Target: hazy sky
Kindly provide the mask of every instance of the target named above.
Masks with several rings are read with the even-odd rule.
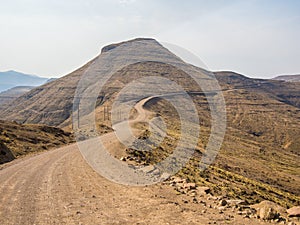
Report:
[[[98,54],[104,45],[137,37],[151,37],[161,41],[178,45],[194,53],[212,70],[232,70],[253,77],[271,77],[281,74],[300,74],[300,1],[296,0],[192,0],[188,1],[168,0],[14,0],[6,1],[0,0],[0,71],[15,70],[47,77],[59,77],[65,75],[84,64]]]

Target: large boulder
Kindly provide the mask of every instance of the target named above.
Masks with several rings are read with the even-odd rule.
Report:
[[[298,207],[293,207],[287,210],[288,216],[291,217],[300,217],[300,206],[296,206]]]
[[[286,211],[286,209],[275,203],[268,201],[262,201],[261,203],[250,206],[256,210],[257,214],[258,217],[263,220],[272,220],[279,219],[281,214],[284,214]]]

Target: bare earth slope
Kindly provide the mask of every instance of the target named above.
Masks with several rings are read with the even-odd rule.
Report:
[[[200,194],[195,189],[191,195],[179,194],[168,183],[145,187],[129,187],[110,182],[93,171],[83,159],[75,143],[58,149],[46,152],[36,156],[19,159],[6,165],[4,169],[0,170],[0,224],[6,225],[23,224],[148,224],[234,224],[238,225],[249,224],[272,224],[265,221],[251,218],[234,207],[220,207],[220,199],[207,194]],[[105,134],[105,140],[112,149],[116,148],[116,138],[113,133]],[[147,114],[138,103],[137,111],[141,114],[137,117],[140,122],[147,119]]]
[[[245,198],[251,198],[251,201],[271,200],[285,206],[291,206],[300,203],[300,157],[299,153],[300,139],[300,83],[269,80],[253,79],[231,72],[216,72],[215,74],[224,92],[227,114],[227,132],[223,145],[213,168],[206,174],[199,175],[196,162],[183,171],[180,175],[193,181],[210,185],[218,192],[225,193],[231,196]],[[0,112],[1,118],[28,123],[40,123],[64,127],[69,126],[74,94],[78,82],[84,72],[93,61],[67,76],[35,89],[12,102],[6,109]],[[103,112],[104,106],[111,106],[118,92],[127,84],[136,79],[147,76],[161,76],[178,82],[191,96],[197,108],[200,119],[202,134],[199,145],[200,157],[206,145],[210,130],[210,111],[205,97],[185,72],[166,64],[151,62],[145,62],[131,65],[122,69],[114,74],[104,90],[100,93],[97,104],[97,124],[103,124]],[[175,124],[176,120],[176,113],[172,112],[170,105],[159,100],[149,106],[149,110],[166,117],[167,122]],[[116,50],[127,42],[104,47],[104,54],[112,48]],[[161,47],[156,41],[147,39],[146,42],[151,42],[156,48]],[[170,148],[164,146],[164,154],[169,153]],[[171,124],[170,129],[176,130],[175,126]],[[157,156],[156,160],[162,159]]]
[[[127,187],[113,183],[103,178],[93,171],[83,159],[75,144],[54,150],[32,157],[16,161],[10,166],[0,171],[0,224],[4,225],[27,224],[143,224],[214,224],[226,224],[230,221],[234,224],[270,224],[257,220],[253,220],[234,213],[229,209],[223,213],[219,213],[219,209],[209,208],[209,204],[217,206],[216,202],[203,197],[198,199],[204,201],[207,205],[193,203],[192,199],[185,196],[177,195],[171,187],[158,185],[147,187]]]
[[[36,152],[58,147],[70,143],[74,141],[72,134],[61,129],[44,125],[26,124],[26,125],[13,122],[4,121],[0,120],[0,164],[7,162],[19,157]]]
[[[13,101],[8,104],[1,114],[5,117],[6,120],[14,120],[18,122],[24,123],[28,123],[45,124],[52,126],[57,126],[69,118],[72,110],[73,99],[77,84],[80,78],[84,72],[88,67],[92,61],[91,62],[82,67],[70,74],[64,77],[45,84],[32,90]]]
[[[0,93],[0,108],[4,108],[3,104],[12,101],[21,96],[27,92],[28,92],[34,88],[33,86],[18,86],[13,88],[12,88],[6,91]]]
[[[7,120],[14,120],[23,123],[37,123],[63,127],[69,124],[70,117],[72,112],[73,101],[74,95],[78,82],[84,73],[89,67],[99,56],[92,60],[85,65],[68,75],[36,88],[15,100],[5,107],[5,109],[0,110],[0,116]],[[277,100],[300,108],[300,83],[288,83],[280,81],[271,80],[251,79],[232,72],[216,72],[215,74],[221,86],[227,89],[237,88],[240,89],[248,89],[259,94],[263,94],[267,101],[275,98]],[[114,75],[112,80],[106,86],[107,88],[100,93],[98,103],[102,104],[116,92],[122,89],[128,83],[138,78],[145,76],[160,76],[179,81],[187,91],[191,91],[198,90],[198,87],[193,86],[189,80],[189,76],[175,68],[163,64],[147,63],[135,64],[122,69]],[[150,43],[155,47],[163,48],[159,43],[152,39],[136,39],[129,42],[142,40]],[[127,43],[124,42],[107,46],[102,49],[102,54],[111,49]],[[248,98],[246,92],[243,98]]]

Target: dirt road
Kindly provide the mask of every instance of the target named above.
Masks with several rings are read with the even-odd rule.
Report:
[[[110,182],[92,170],[81,155],[76,144],[53,150],[34,156],[30,156],[17,160],[0,170],[0,221],[1,225],[66,224],[85,224],[89,225],[96,224],[229,224],[267,224],[256,220],[250,220],[234,213],[230,210],[220,213],[216,207],[217,203],[207,197],[198,198],[197,203],[189,196],[176,194],[172,187],[160,184],[146,187],[129,187]],[[201,200],[204,204],[198,204]]]
[[[164,185],[157,185],[146,187],[127,187],[113,183],[103,178],[91,169],[83,159],[75,144],[24,159],[0,171],[0,224],[4,225],[9,224],[17,225],[36,224],[156,224],[207,224],[215,222],[219,224],[228,224],[229,220],[233,224],[266,224],[256,220],[252,221],[237,215],[230,219],[231,211],[220,214],[218,210],[194,203],[187,197],[183,195],[176,195],[171,187]],[[202,200],[210,204],[214,204],[205,198]]]

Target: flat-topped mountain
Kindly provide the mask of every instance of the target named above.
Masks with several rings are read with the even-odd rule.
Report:
[[[285,82],[274,80],[254,79],[232,72],[215,72],[214,75],[219,82],[226,102],[227,118],[227,131],[223,145],[216,161],[210,169],[200,176],[197,170],[197,159],[192,163],[188,165],[188,169],[180,174],[192,181],[210,185],[218,193],[223,192],[233,197],[243,198],[247,197],[251,201],[267,199],[280,203],[290,205],[300,202],[300,175],[300,157],[299,153],[300,139],[300,82]],[[71,120],[74,96],[78,83],[87,69],[101,57],[103,57],[111,51],[121,51],[126,57],[126,47],[133,42],[139,43],[142,49],[145,44],[149,50],[165,52],[161,57],[167,57],[171,60],[175,56],[154,39],[137,39],[104,47],[101,54],[82,67],[64,77],[45,84],[26,93],[7,105],[0,113],[1,118],[8,120],[15,120],[21,123],[39,123],[71,129]],[[96,120],[101,130],[101,124],[111,125],[103,118],[104,107],[111,107],[119,92],[128,84],[137,79],[145,77],[158,76],[177,82],[191,97],[197,108],[201,127],[201,140],[198,147],[199,149],[198,156],[202,155],[208,140],[211,127],[210,112],[206,97],[193,80],[183,71],[169,64],[151,61],[135,63],[122,68],[113,75],[99,94],[96,106]],[[161,99],[154,99],[147,104],[148,109],[164,116],[170,129],[176,130],[176,125],[179,120],[171,106]],[[159,151],[156,155],[152,155],[147,162],[154,162],[163,156]],[[160,149],[164,152],[168,152],[169,148],[167,144]],[[143,156],[140,161],[146,160],[147,156]],[[136,157],[142,157],[139,153]],[[131,90],[133,92],[142,90]]]
[[[96,59],[101,56],[101,54],[85,65],[71,73],[61,78],[45,84],[34,89],[22,96],[14,102],[9,105],[6,110],[0,112],[0,115],[9,120],[15,120],[24,123],[42,123],[57,126],[65,126],[66,122],[71,117],[73,99],[78,82],[83,74]],[[275,98],[279,101],[299,108],[299,84],[287,83],[271,80],[253,79],[228,71],[230,72],[216,72],[215,74],[220,84],[225,90],[229,88],[241,89],[242,88],[249,89],[264,95],[268,95],[269,98]],[[110,92],[114,92],[124,86],[126,82],[136,79],[140,67],[144,69],[142,65],[132,65],[127,68],[123,68],[118,74],[114,75],[116,81],[112,85],[102,97],[106,98]],[[164,47],[153,39],[141,38],[128,41],[147,41],[153,45],[162,48]],[[109,45],[102,48],[102,54],[123,44],[124,46],[127,42],[121,42],[121,43]],[[137,72],[135,75],[132,75],[123,82],[123,73],[129,72],[133,66]],[[168,76],[173,76],[175,72],[173,69],[173,74]],[[151,67],[151,62],[147,64]],[[156,69],[161,67],[156,65]],[[162,69],[162,73],[167,72]]]

